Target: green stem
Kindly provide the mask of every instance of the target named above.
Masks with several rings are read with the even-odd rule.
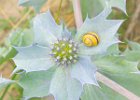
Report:
[[[80,28],[83,23],[83,21],[81,9],[80,0],[72,0],[74,13],[75,20],[77,29]]]
[[[59,19],[61,11],[62,5],[63,0],[61,0],[59,6],[59,8],[57,14],[56,22],[59,23]]]
[[[2,97],[1,95],[0,100],[4,100],[4,98],[6,94],[11,86],[11,84],[9,84],[6,88],[2,94]],[[14,74],[11,79],[12,80],[14,80],[16,78],[17,74]]]

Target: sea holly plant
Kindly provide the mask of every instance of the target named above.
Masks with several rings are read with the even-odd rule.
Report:
[[[45,13],[37,15],[34,19],[33,22],[33,26],[35,34],[35,37],[34,42],[31,46],[27,47],[15,47],[18,52],[18,53],[13,59],[17,66],[15,70],[23,69],[27,72],[46,70],[46,71],[54,67],[54,71],[55,72],[51,71],[45,73],[51,75],[52,78],[48,79],[48,77],[44,77],[45,84],[42,82],[43,88],[46,84],[46,93],[38,94],[34,94],[38,97],[42,96],[46,96],[46,94],[52,94],[56,99],[57,100],[78,100],[82,92],[84,84],[91,84],[99,86],[98,85],[95,75],[97,68],[96,70],[96,65],[92,62],[91,61],[91,55],[99,54],[104,53],[109,46],[113,44],[118,42],[117,37],[116,39],[115,34],[122,22],[122,20],[114,21],[116,20],[110,20],[104,21],[109,13],[110,13],[111,9],[107,8],[101,13],[101,14],[94,19],[90,19],[96,22],[97,21],[103,21],[106,27],[106,31],[109,32],[113,33],[105,37],[105,35],[101,33],[104,32],[104,28],[95,29],[94,27],[99,26],[100,22],[96,24],[93,25],[89,23],[87,22],[93,22],[88,19],[87,19],[83,25],[83,27],[77,33],[74,37],[71,34],[65,27],[61,25],[57,25],[50,12],[49,11]],[[81,38],[84,34],[88,32],[93,32],[91,31],[97,32],[100,38],[100,42],[97,47],[86,47],[83,43],[81,39]],[[20,82],[19,82],[22,87],[27,89],[24,81],[20,80]],[[113,24],[113,28],[110,30],[109,26],[111,27]],[[60,90],[62,90],[60,95],[59,92]],[[28,83],[30,81],[24,80]],[[40,87],[37,88],[37,92],[39,88],[40,90]],[[108,44],[108,40],[110,39],[109,43]],[[91,27],[87,26],[91,25]],[[104,49],[100,48],[104,47]],[[48,86],[48,90],[47,92],[47,88]],[[84,51],[87,50],[89,51]]]
[[[24,73],[19,73],[20,77],[16,82],[18,84],[23,88],[23,99],[27,100],[34,97],[43,97],[53,95],[55,100],[110,100],[114,99],[114,95],[116,98],[116,100],[123,100],[130,99],[139,100],[139,83],[139,76],[130,72],[138,72],[138,67],[137,69],[138,61],[131,61],[125,58],[119,49],[117,44],[120,43],[117,34],[118,29],[123,22],[123,20],[117,20],[107,19],[112,10],[110,1],[106,1],[109,3],[99,15],[93,18],[87,17],[81,26],[76,28],[76,32],[73,36],[64,24],[57,24],[50,11],[36,15],[33,20],[33,27],[22,32],[17,31],[13,33],[15,37],[20,37],[17,41],[11,42],[17,38],[11,37],[10,38],[11,43],[17,51],[17,55],[13,59],[17,67],[14,69],[13,74],[20,70],[24,70]],[[25,34],[33,31],[32,30],[34,31],[34,38],[30,35]],[[6,80],[1,78],[3,80],[0,85],[1,89],[6,81]],[[75,19],[77,20],[79,15],[75,15]],[[29,4],[31,5],[38,2],[34,2]],[[6,85],[13,81],[10,80]],[[24,41],[26,45],[22,45]],[[74,12],[76,8],[78,7],[74,7]],[[30,0],[24,2],[30,2]],[[98,78],[99,82],[96,82]],[[123,92],[127,92],[126,94]],[[76,4],[73,5],[77,6]],[[137,88],[136,90],[135,85]],[[134,86],[131,85],[134,84]]]
[[[33,27],[35,35],[34,42],[31,46],[25,47],[15,47],[18,53],[13,59],[17,66],[15,70],[23,69],[30,74],[23,76],[19,81],[20,86],[24,88],[24,95],[26,99],[33,97],[41,97],[52,94],[56,100],[78,100],[83,90],[83,86],[86,84],[92,84],[98,86],[95,75],[97,69],[95,64],[91,60],[91,55],[93,56],[104,53],[110,45],[120,42],[115,35],[118,29],[123,21],[121,20],[107,20],[106,17],[110,14],[111,10],[110,8],[106,8],[101,14],[96,17],[92,19],[87,18],[83,24],[79,30],[78,28],[76,35],[72,36],[70,32],[62,25],[57,25],[50,12],[51,11],[41,14],[37,15],[33,20]],[[95,34],[90,33],[90,34],[85,33],[94,32],[96,33],[95,39],[99,39],[96,37],[98,36],[101,39],[96,41],[98,41],[97,46],[93,47],[87,47],[86,45],[91,46],[93,41],[89,41],[88,38],[92,38]],[[81,37],[85,35],[83,34],[92,35],[86,38],[84,44]],[[32,78],[32,82],[29,78],[34,76],[36,70],[37,75],[36,79]],[[29,86],[31,81],[32,83],[34,87]],[[45,87],[45,91],[41,90]],[[43,88],[38,86],[39,85],[43,86]],[[104,24],[104,27],[100,26]],[[36,83],[37,80],[41,80]],[[37,71],[42,71],[38,73]],[[61,90],[61,93],[58,92]],[[107,33],[111,33],[107,35]],[[31,90],[34,89],[34,91]]]

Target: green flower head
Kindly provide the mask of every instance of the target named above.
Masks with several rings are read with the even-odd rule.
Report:
[[[50,79],[45,83],[47,86],[46,94],[36,94],[37,97],[40,97],[45,96],[51,94],[55,97],[56,100],[79,100],[79,98],[83,90],[83,85],[86,84],[91,84],[99,86],[98,85],[95,76],[97,69],[95,64],[91,60],[91,56],[96,56],[97,54],[101,54],[105,53],[109,46],[110,47],[112,44],[120,42],[119,41],[115,35],[116,34],[118,29],[122,23],[124,21],[120,20],[108,20],[107,17],[110,13],[112,9],[106,8],[102,13],[95,17],[96,18],[91,19],[87,17],[81,28],[77,30],[76,36],[72,36],[71,32],[68,31],[67,28],[62,25],[60,25],[56,24],[50,12],[50,11],[40,14],[35,17],[33,21],[34,36],[34,42],[31,46],[25,47],[15,47],[18,52],[18,54],[13,59],[17,66],[15,70],[16,71],[22,69],[23,69],[27,72],[40,71],[46,71],[49,73],[51,68],[55,69],[51,76],[50,75],[51,79]],[[83,37],[84,35],[85,36],[84,38],[88,38],[84,43]],[[95,45],[91,43],[91,44],[88,42],[95,42]],[[44,77],[46,77],[45,74]],[[61,94],[60,92],[61,89]]]

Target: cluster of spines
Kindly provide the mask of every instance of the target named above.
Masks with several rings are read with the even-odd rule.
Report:
[[[59,40],[54,43],[53,44],[51,54],[55,62],[60,65],[69,65],[73,63],[76,63],[78,59],[77,48],[78,50],[78,44],[75,42],[73,40],[64,38],[65,39],[61,39]]]

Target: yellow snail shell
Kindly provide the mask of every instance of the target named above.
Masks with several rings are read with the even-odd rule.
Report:
[[[89,32],[85,34],[84,34],[82,38],[83,43],[87,46],[90,47],[97,46],[99,44],[100,40],[98,36],[95,32]]]

